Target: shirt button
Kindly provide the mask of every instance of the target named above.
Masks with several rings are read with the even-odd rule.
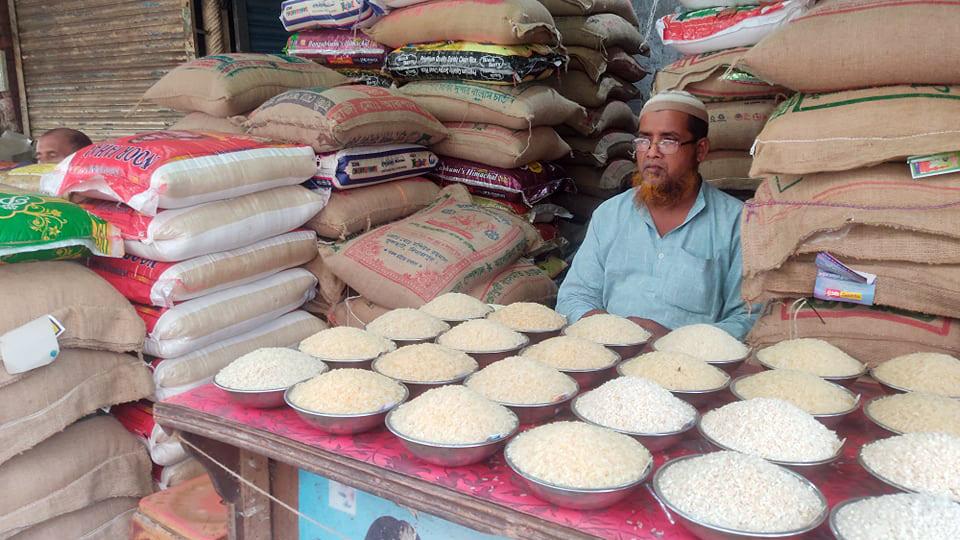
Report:
[[[662,260],[664,258],[664,254],[663,253],[659,253],[657,258]]]

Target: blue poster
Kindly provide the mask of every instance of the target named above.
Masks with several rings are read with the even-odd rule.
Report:
[[[485,534],[435,516],[410,510],[390,501],[300,469],[299,474],[299,511],[317,521],[320,526],[302,517],[298,520],[300,540],[504,540],[505,537]]]

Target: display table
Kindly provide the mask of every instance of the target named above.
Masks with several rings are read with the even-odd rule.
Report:
[[[394,502],[406,508],[430,514],[483,533],[523,539],[551,538],[674,539],[694,538],[670,518],[645,485],[620,504],[604,510],[580,511],[558,508],[533,496],[506,466],[501,453],[486,462],[468,467],[446,468],[429,465],[412,456],[385,428],[356,436],[328,436],[305,423],[289,408],[262,410],[244,408],[231,402],[226,394],[209,384],[155,405],[156,421],[169,430],[180,430],[185,440],[280,500],[325,524],[324,516],[310,514],[297,500],[304,471]],[[219,492],[234,509],[231,537],[246,538],[307,539],[300,534],[308,522],[269,500],[245,483],[236,481],[203,456],[198,456],[209,468]],[[855,460],[862,444],[886,436],[858,412],[838,428],[839,435],[847,439],[842,460],[811,479],[823,491],[831,506],[854,497],[893,491],[867,474]],[[654,456],[657,467],[670,458],[712,450],[694,431],[677,447]],[[860,384],[853,389],[867,399],[877,394],[876,385]],[[811,534],[809,538],[833,538],[826,525]]]

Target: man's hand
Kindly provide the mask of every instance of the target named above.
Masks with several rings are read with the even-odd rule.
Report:
[[[604,310],[600,309],[596,309],[588,311],[580,318],[586,318],[592,316],[602,314],[604,314],[608,313]]]
[[[628,317],[629,320],[642,327],[651,333],[652,336],[649,342],[651,344],[658,339],[671,332],[671,330],[654,321],[637,317]]]

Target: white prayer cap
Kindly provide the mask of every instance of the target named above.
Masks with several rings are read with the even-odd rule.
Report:
[[[709,123],[709,116],[706,108],[703,102],[688,92],[682,91],[665,91],[652,96],[645,104],[640,113],[641,118],[644,113],[668,110],[682,112],[690,115]]]

